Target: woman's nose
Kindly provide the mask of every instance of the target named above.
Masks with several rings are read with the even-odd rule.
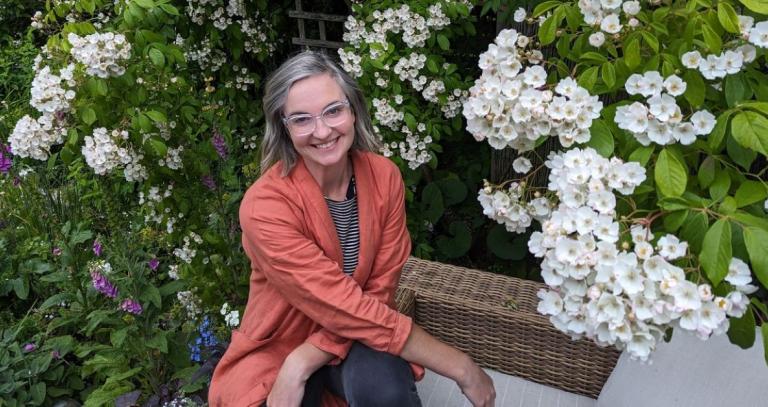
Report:
[[[315,123],[315,128],[313,134],[315,138],[322,139],[328,137],[332,132],[332,128],[326,125],[324,121],[318,118]]]

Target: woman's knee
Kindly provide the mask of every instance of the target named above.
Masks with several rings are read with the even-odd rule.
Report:
[[[413,375],[408,363],[401,358],[382,352],[376,351],[356,343],[346,361],[343,371],[343,384],[345,395],[351,407],[363,406],[367,407],[386,406],[420,406]]]

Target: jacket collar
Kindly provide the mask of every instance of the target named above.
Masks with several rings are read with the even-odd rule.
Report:
[[[370,270],[374,256],[371,236],[377,215],[374,204],[375,188],[373,182],[374,176],[365,152],[352,149],[350,154],[356,181],[360,245],[358,264],[353,276],[361,285],[368,277],[361,274],[360,270]],[[318,184],[306,167],[303,158],[299,156],[296,165],[289,175],[298,188],[298,192],[310,208],[312,217],[318,221],[319,229],[314,232],[322,239],[318,243],[329,258],[336,262],[343,270],[343,255],[336,229],[325,200]]]

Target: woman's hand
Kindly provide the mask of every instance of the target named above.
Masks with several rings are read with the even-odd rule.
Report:
[[[439,374],[455,381],[459,386],[464,394],[475,407],[493,407],[495,400],[495,392],[492,380],[468,355],[453,347],[438,340],[414,323],[410,334],[400,355],[405,360],[419,364]]]
[[[292,351],[286,358],[278,374],[277,378],[267,399],[267,407],[296,407],[300,405],[303,399],[306,383],[310,376],[318,369],[333,359],[335,355],[326,352],[319,349],[313,345],[305,342]]]
[[[299,407],[303,399],[307,379],[303,377],[302,368],[295,358],[288,357],[279,372],[276,380],[267,399],[267,407]]]
[[[469,362],[466,368],[466,372],[463,378],[457,381],[457,383],[466,397],[467,397],[474,407],[490,407],[494,406],[496,394],[492,379],[476,364],[468,358]]]

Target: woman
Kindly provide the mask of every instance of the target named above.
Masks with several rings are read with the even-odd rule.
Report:
[[[262,148],[262,176],[247,190],[240,207],[243,246],[252,264],[249,298],[240,328],[232,333],[231,344],[215,370],[208,397],[211,406],[320,406],[363,406],[420,406],[413,380],[423,377],[423,366],[455,380],[474,406],[492,406],[495,395],[491,379],[465,354],[437,340],[395,310],[394,295],[402,268],[411,250],[405,219],[404,186],[396,165],[376,154],[378,146],[362,94],[353,79],[324,54],[306,51],[290,59],[271,75],[266,85],[263,103],[267,126]]]

